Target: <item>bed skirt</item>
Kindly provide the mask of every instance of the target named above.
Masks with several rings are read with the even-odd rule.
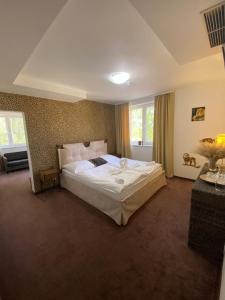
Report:
[[[113,199],[101,192],[91,187],[84,185],[84,184],[74,180],[73,178],[66,174],[60,174],[60,186],[68,190],[83,200],[101,211],[110,217],[119,225],[126,225],[129,219],[137,209],[141,207],[145,203],[161,188],[166,185],[166,180],[164,171],[161,174],[148,183],[143,187],[138,190],[130,196],[122,201],[117,200]]]

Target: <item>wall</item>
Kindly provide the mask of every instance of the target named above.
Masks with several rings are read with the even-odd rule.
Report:
[[[136,160],[147,161],[152,161],[152,146],[136,146],[131,145],[131,158]],[[142,104],[150,102],[154,102],[154,96],[150,96],[146,97],[134,100],[129,103],[129,105],[135,105]]]
[[[115,115],[114,106],[96,102],[85,100],[74,103],[63,102],[26,96],[4,93],[0,93],[0,110],[17,111],[24,112],[26,123],[28,141],[29,145],[34,178],[35,191],[40,190],[40,185],[38,173],[41,168],[58,165],[57,158],[56,145],[58,144],[79,142],[87,140],[93,140],[108,139],[108,152],[115,153]]]
[[[205,159],[194,153],[199,140],[206,137],[210,137],[215,138],[218,133],[225,133],[225,81],[210,81],[191,85],[181,88],[176,89],[175,103],[174,138],[174,167],[175,175],[186,178],[194,179],[198,176],[200,169],[189,167],[183,165],[183,153],[187,152],[193,154],[197,159],[198,164],[203,165],[205,161]],[[191,112],[193,107],[199,107],[202,106],[206,106],[205,117],[205,121],[201,121],[191,122]]]

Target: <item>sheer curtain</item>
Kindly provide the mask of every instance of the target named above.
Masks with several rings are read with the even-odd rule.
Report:
[[[130,146],[130,139],[129,118],[129,105],[127,102],[126,104],[116,105],[115,110],[115,114],[116,134],[116,140],[117,154],[121,155],[123,157],[130,157],[131,153]]]
[[[174,135],[174,111],[175,93],[168,93],[161,95],[155,97],[154,125],[153,150],[153,159],[157,162],[162,164],[165,171],[167,177],[173,177],[174,173],[173,151]]]

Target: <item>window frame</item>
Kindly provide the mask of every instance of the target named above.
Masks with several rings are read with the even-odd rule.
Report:
[[[21,118],[23,119],[24,129],[25,141],[26,139],[26,132],[25,127],[23,114],[18,112],[8,112],[0,111],[0,117],[6,118],[5,119],[6,125],[6,129],[8,138],[8,142],[10,142],[6,145],[0,145],[0,149],[12,148],[25,147],[26,145],[26,143],[16,144],[14,144],[13,139],[13,134],[11,128],[11,124],[10,119],[14,117],[17,118]]]
[[[143,147],[147,146],[152,147],[153,143],[153,141],[150,142],[146,140],[146,130],[147,126],[146,121],[146,112],[148,107],[153,107],[154,110],[154,101],[150,101],[148,102],[138,104],[130,105],[130,115],[131,117],[131,113],[132,109],[138,108],[142,108],[142,145],[140,145],[139,146],[138,141],[132,141],[132,139],[130,139],[130,142],[131,146]],[[131,136],[132,131],[132,120],[130,117],[130,138],[132,135]]]

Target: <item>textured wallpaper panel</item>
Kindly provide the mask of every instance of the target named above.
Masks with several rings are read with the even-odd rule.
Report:
[[[115,114],[114,105],[110,105],[84,100],[74,103],[63,102],[14,94],[0,93],[0,110],[19,111],[24,112],[25,116],[32,164],[34,175],[35,190],[38,191],[40,187],[38,173],[41,168],[52,166],[58,166],[56,147],[57,144],[72,143],[90,140],[108,139],[108,152],[111,153],[115,152]]]

